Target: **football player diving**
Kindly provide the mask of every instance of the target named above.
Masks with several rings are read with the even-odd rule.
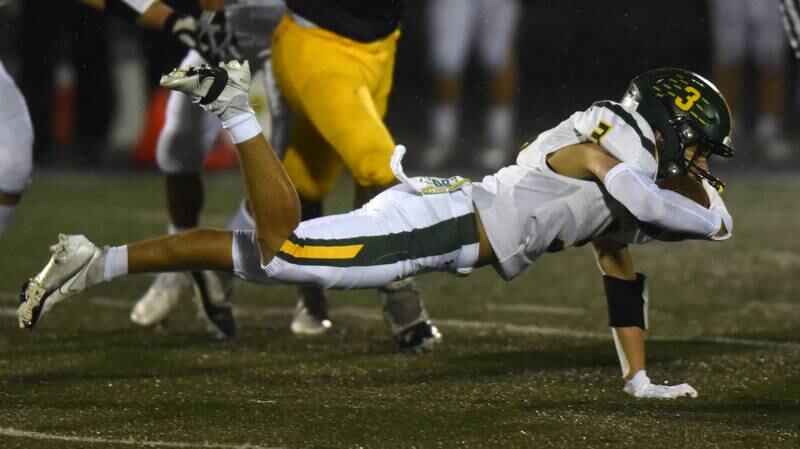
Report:
[[[390,165],[401,183],[385,191],[357,211],[300,222],[298,195],[265,138],[248,102],[249,65],[234,63],[177,69],[161,79],[163,86],[188,94],[200,107],[217,115],[237,146],[246,193],[254,211],[255,231],[200,229],[120,246],[100,248],[81,235],[60,235],[49,263],[23,286],[17,315],[21,328],[33,329],[54,304],[93,285],[132,273],[202,269],[232,272],[247,281],[301,284],[340,289],[373,288],[423,272],[442,271],[465,276],[478,267],[490,265],[508,281],[544,254],[591,242],[603,278],[611,328],[624,377],[624,391],[636,397],[653,398],[696,397],[697,391],[689,385],[657,385],[650,382],[645,370],[644,333],[647,327],[647,293],[645,276],[635,271],[628,245],[650,241],[654,237],[723,240],[731,236],[733,221],[718,193],[724,184],[708,172],[709,156],[732,157],[730,113],[722,95],[709,81],[687,70],[668,68],[646,72],[633,79],[621,102],[602,101],[574,114],[521,150],[516,162],[475,183],[463,178],[406,177],[401,167],[404,148],[399,145]],[[707,208],[673,191],[660,189],[655,179],[683,176],[701,182],[710,204]]]

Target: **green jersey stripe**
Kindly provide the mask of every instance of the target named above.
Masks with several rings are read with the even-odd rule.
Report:
[[[618,104],[607,101],[601,101],[593,104],[593,106],[606,108],[610,110],[618,116],[636,132],[640,139],[642,145],[655,159],[656,155],[656,148],[655,143],[646,137],[644,135],[634,117],[627,111]]]
[[[347,267],[384,265],[406,260],[439,255],[454,251],[466,245],[477,243],[479,240],[474,212],[425,227],[402,232],[375,236],[364,236],[336,239],[308,239],[300,238],[293,234],[288,239],[293,245],[336,248],[363,245],[353,258],[324,258],[296,257],[289,253],[282,251],[278,251],[278,257],[296,265]]]

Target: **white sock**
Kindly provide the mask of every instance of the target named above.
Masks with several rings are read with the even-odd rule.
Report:
[[[495,148],[507,149],[511,146],[513,126],[513,112],[511,106],[492,106],[489,111],[486,117],[486,134],[490,145]]]
[[[123,246],[113,247],[108,247],[104,249],[104,268],[103,277],[104,281],[109,281],[120,276],[128,274],[128,251],[127,244]]]
[[[458,110],[456,104],[453,103],[449,104],[438,104],[433,109],[431,119],[431,129],[433,141],[439,144],[450,144],[455,140],[455,136],[457,132],[458,122]]]
[[[15,206],[5,205],[0,204],[0,236],[1,236],[9,224],[15,208]]]
[[[240,206],[234,215],[230,220],[227,226],[227,229],[232,230],[251,230],[255,228],[254,220],[250,214],[246,206],[246,201],[242,199]]]

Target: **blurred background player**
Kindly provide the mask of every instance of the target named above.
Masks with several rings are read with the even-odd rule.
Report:
[[[10,221],[13,211],[20,200],[32,174],[34,133],[31,117],[24,97],[0,61],[0,104],[4,105],[0,111],[0,185],[0,236],[4,232]],[[194,18],[182,14],[155,0],[136,0],[109,2],[98,0],[81,0],[88,5],[137,20],[141,25],[165,31],[186,45],[199,46],[198,27]],[[26,22],[40,16],[31,12],[31,8],[39,13],[63,3],[70,9],[83,10],[71,2],[56,2],[52,4],[41,2],[24,2],[28,16],[23,11],[23,30],[30,28],[38,33],[42,28]],[[32,70],[23,73],[23,80],[30,80],[38,77],[50,82],[52,88],[52,64],[44,67],[35,64],[37,68],[35,76]],[[45,145],[49,145],[49,119],[40,124],[46,129],[36,136],[45,140]],[[88,121],[103,121],[103,113],[91,109]],[[31,57],[45,58],[52,53],[41,54],[36,51],[38,47],[22,53]],[[104,82],[99,86],[90,82],[94,95],[103,90]],[[37,106],[50,113],[53,107],[49,101]],[[103,39],[103,35],[89,35],[86,42]],[[52,47],[53,41],[40,40]],[[53,16],[42,14],[51,22]],[[95,72],[87,61],[89,72]],[[101,101],[109,101],[100,94]]]
[[[436,77],[435,88],[436,103],[433,108],[430,122],[431,144],[423,156],[423,165],[429,169],[437,168],[446,163],[458,145],[457,139],[462,108],[459,102],[465,69],[471,49],[475,48],[488,78],[491,104],[486,112],[484,127],[484,145],[478,159],[482,168],[493,170],[499,168],[512,160],[514,153],[513,137],[514,131],[514,99],[517,67],[514,47],[520,4],[519,0],[429,0],[427,4],[428,10],[428,35],[430,46],[431,63]]]
[[[713,43],[713,77],[728,100],[735,118],[737,133],[736,139],[759,142],[766,158],[774,162],[791,158],[791,148],[784,135],[785,67],[786,44],[781,24],[781,16],[778,8],[759,0],[710,0],[710,7]],[[744,110],[747,106],[745,92],[756,92],[757,101],[752,127],[741,126],[746,122]],[[746,88],[748,62],[753,65],[755,88]]]
[[[202,177],[203,162],[206,155],[214,146],[222,128],[218,119],[193,105],[187,96],[171,91],[167,106],[165,123],[157,142],[157,164],[165,176],[166,196],[170,220],[169,233],[173,234],[197,227],[204,200],[204,189]],[[282,0],[199,0],[199,4],[205,15],[227,19],[224,24],[235,39],[236,47],[219,54],[223,60],[246,58],[254,69],[262,71],[269,102],[270,126],[270,139],[274,149],[281,151],[285,145],[288,109],[283,106],[273,75],[270,46],[273,32],[284,12],[285,6]],[[149,289],[136,304],[131,313],[131,321],[144,326],[153,325],[164,320],[181,298],[208,293],[229,306],[231,277],[220,277],[211,272],[187,274],[189,273],[159,273]],[[247,203],[243,202],[228,224],[230,229],[252,229],[254,223],[247,210]],[[196,51],[190,50],[181,63],[180,67],[215,64],[219,61],[209,61]],[[194,283],[205,284],[195,291]]]
[[[289,142],[283,162],[301,200],[303,220],[322,216],[322,201],[332,190],[343,168],[347,169],[356,182],[355,207],[361,206],[378,193],[397,182],[388,164],[396,143],[383,121],[392,85],[397,41],[400,35],[399,24],[405,7],[404,0],[378,0],[367,2],[352,0],[286,0],[287,11],[277,29],[273,41],[273,59],[277,83],[294,113]],[[430,321],[413,278],[388,284],[380,289],[386,319],[393,337],[401,348],[414,350],[431,347],[442,337]],[[300,287],[297,311],[292,324],[293,333],[316,334],[325,332],[331,325],[327,310],[327,300],[323,290],[315,287]]]
[[[800,1],[796,0],[781,0],[780,5],[784,26],[788,40],[794,52],[794,55],[797,60],[800,60]]]
[[[13,212],[20,200],[23,192],[28,184],[33,164],[33,129],[25,100],[13,80],[0,61],[0,102],[3,106],[0,111],[0,237],[10,222]]]

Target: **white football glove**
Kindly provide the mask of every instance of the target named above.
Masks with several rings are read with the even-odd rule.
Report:
[[[651,383],[644,370],[639,370],[632,379],[625,384],[623,391],[635,397],[640,398],[670,399],[680,397],[689,397],[694,398],[698,396],[697,392],[693,387],[686,383],[672,386],[666,385],[656,385]]]
[[[254,115],[249,103],[249,90],[251,78],[249,64],[246,60],[242,65],[236,60],[225,63],[220,62],[218,66],[203,65],[196,67],[187,67],[175,69],[168,74],[161,77],[160,82],[161,86],[182,92],[190,96],[193,102],[198,104],[205,110],[216,114],[225,122],[243,114]]]

